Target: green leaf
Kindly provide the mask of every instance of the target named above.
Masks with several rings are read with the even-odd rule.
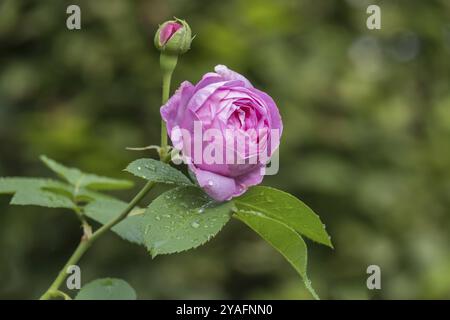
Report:
[[[120,279],[110,278],[104,278],[95,280],[83,286],[80,290],[74,300],[136,300],[136,293],[134,289],[125,281]]]
[[[225,203],[218,203],[212,200],[199,189],[195,187],[178,187],[162,194],[151,203],[144,215],[144,242],[153,257],[159,254],[168,254],[182,251],[198,247],[209,240],[218,233],[221,229],[229,220],[233,205],[231,202]]]
[[[16,177],[6,177],[4,178],[0,178],[0,194],[4,193],[5,194],[13,194],[18,191],[30,189],[51,188],[60,189],[64,190],[66,188],[63,183],[61,183],[55,180],[38,178]]]
[[[104,199],[100,200],[94,201],[85,206],[84,211],[85,215],[102,224],[107,223],[116,217],[125,209],[128,204],[122,201],[114,199]],[[139,244],[143,244],[142,227],[144,209],[136,208],[129,213],[128,217],[123,220],[111,229],[122,238],[128,241]]]
[[[72,195],[76,201],[83,202],[87,202],[87,203],[98,200],[103,200],[114,199],[112,196],[98,192],[90,190],[85,188],[81,188],[77,189],[78,190],[73,191],[74,187],[71,186],[71,190],[74,192],[76,191],[77,193]],[[48,190],[52,190],[51,188]]]
[[[238,209],[260,212],[266,216],[277,220],[289,226],[301,234],[313,240],[326,245],[332,247],[331,241],[320,218],[304,203],[295,197],[285,192],[273,188],[261,186],[257,186],[250,189],[243,195],[234,200]]]
[[[190,170],[188,170],[188,174],[191,180],[195,186],[200,187],[197,179],[194,173]]]
[[[29,188],[17,191],[11,200],[10,204],[15,205],[33,205],[54,208],[67,208],[72,209],[76,207],[74,203],[71,199],[64,195],[40,189]]]
[[[267,216],[259,212],[251,211],[239,210],[234,217],[236,217],[247,225],[252,229],[284,256],[286,260],[290,263],[303,279],[306,287],[316,300],[319,298],[312,287],[307,275],[307,247],[301,236],[294,230],[290,227],[282,222]]]
[[[70,186],[54,180],[48,179],[14,177],[9,177],[7,178],[0,178],[0,193],[14,194],[10,204],[17,205],[34,205],[55,208],[74,208],[75,206],[70,196]]]
[[[129,164],[125,170],[137,176],[147,180],[162,183],[169,184],[173,184],[183,186],[188,186],[193,185],[192,183],[183,173],[167,164],[157,160],[153,159],[148,159],[144,158],[136,160]]]
[[[54,193],[65,195],[71,199],[75,202],[86,202],[88,203],[95,200],[104,199],[114,199],[112,196],[95,191],[84,188],[73,186],[69,184],[56,181],[56,183],[52,184],[45,185],[41,187],[44,190],[50,191]]]
[[[11,201],[11,204],[16,205],[34,205],[50,207],[74,208],[74,201],[78,201],[89,202],[98,199],[110,199],[110,196],[83,188],[76,189],[75,187],[66,183],[50,179],[19,177],[7,177],[5,178],[0,178],[0,194],[4,193],[9,194],[15,194]]]
[[[78,189],[83,187],[95,190],[107,190],[124,189],[132,187],[134,185],[131,181],[100,176],[93,174],[88,174],[83,172],[76,168],[70,168],[58,163],[55,161],[45,156],[40,156],[41,160],[53,171],[63,178]]]

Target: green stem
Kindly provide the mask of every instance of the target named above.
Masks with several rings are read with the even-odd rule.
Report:
[[[63,292],[59,290],[55,290],[48,293],[50,299],[51,298],[63,298],[65,300],[72,300],[70,296]]]
[[[125,218],[131,211],[153,187],[156,183],[151,181],[146,184],[119,215],[108,223],[104,225],[94,232],[91,237],[87,238],[83,236],[80,243],[72,255],[60,271],[58,275],[54,281],[45,293],[41,296],[40,300],[47,300],[55,296],[59,292],[59,288],[67,276],[67,269],[69,266],[77,264],[77,263],[88,249],[89,249],[93,242],[103,234]]]
[[[177,64],[178,57],[177,55],[173,55],[162,53],[160,57],[160,65],[162,72],[162,103],[163,105],[168,101],[170,93],[171,80],[173,72]],[[161,122],[161,141],[160,158],[165,159],[168,152],[167,148],[168,144],[166,123],[163,119]]]
[[[83,236],[86,238],[88,238],[92,236],[92,228],[86,219],[83,212],[82,208],[79,207],[75,198],[75,196],[73,201],[77,204],[76,205],[73,209],[79,219],[81,223],[81,226],[83,230]]]
[[[170,86],[171,82],[172,72],[168,72],[164,74],[163,73],[162,84],[162,104],[164,104],[168,101],[170,92]],[[163,159],[167,152],[167,147],[168,143],[167,132],[166,124],[164,120],[162,120],[161,123],[161,156]]]
[[[156,184],[153,182],[148,182],[131,201],[119,216],[102,226],[91,235],[89,231],[90,227],[80,210],[75,210],[82,223],[84,234],[77,248],[61,270],[56,278],[45,293],[41,296],[40,300],[47,300],[53,297],[59,297],[70,298],[63,292],[58,289],[66,278],[68,267],[77,263],[94,242],[99,237],[118,223],[123,220],[140,201],[152,188]],[[160,65],[162,72],[162,104],[165,104],[169,98],[172,75],[177,63],[178,56],[169,54],[162,53],[160,57]],[[161,161],[168,162],[169,158],[168,149],[167,128],[165,123],[162,119],[161,132],[161,140],[160,157]]]

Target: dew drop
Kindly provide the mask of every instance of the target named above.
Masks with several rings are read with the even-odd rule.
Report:
[[[191,223],[191,225],[193,228],[197,228],[201,225],[197,222],[195,221]]]
[[[214,184],[215,183],[211,180],[208,180],[208,184],[209,186],[213,186]]]

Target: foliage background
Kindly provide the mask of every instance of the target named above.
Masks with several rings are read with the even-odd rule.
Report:
[[[127,146],[141,146],[158,143],[159,136],[160,78],[157,53],[152,46],[152,37],[159,23],[173,16],[186,19],[197,36],[190,52],[181,58],[175,77],[175,86],[185,79],[195,82],[220,62],[246,75],[258,87],[268,92],[278,103],[285,124],[279,175],[265,178],[265,183],[291,192],[306,202],[321,216],[334,240],[335,251],[309,242],[309,274],[321,298],[366,299],[450,298],[450,91],[450,1],[385,1],[240,0],[218,1],[158,0],[152,1],[98,0],[94,1],[28,0],[0,0],[0,176],[26,175],[49,176],[50,172],[38,161],[39,154],[46,154],[59,161],[91,172],[118,177],[130,177],[120,171],[132,160],[149,154],[123,150]],[[294,270],[275,251],[239,222],[233,220],[218,236],[205,246],[189,252],[151,259],[143,248],[127,243],[111,233],[97,242],[81,262],[83,284],[96,278],[110,276],[123,278],[136,288],[139,298],[310,298]],[[0,298],[36,298],[44,291],[75,247],[80,235],[76,217],[69,212],[33,207],[9,207],[7,195],[0,198]],[[82,31],[69,31],[65,28],[66,6],[77,3],[82,9]],[[378,3],[382,10],[382,30],[369,32],[366,27],[366,9],[369,3]],[[366,267],[371,264],[380,265],[382,272],[382,290],[369,291],[366,287]],[[127,201],[135,190],[118,194]]]

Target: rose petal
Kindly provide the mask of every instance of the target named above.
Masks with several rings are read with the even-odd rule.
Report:
[[[233,178],[223,176],[212,172],[206,171],[196,168],[195,167],[193,171],[200,186],[209,196],[218,201],[224,201],[229,200],[233,197],[242,194],[243,190],[238,186],[236,184]],[[193,168],[193,166],[190,167]]]
[[[246,191],[249,187],[260,184],[262,181],[264,177],[265,167],[263,166],[259,166],[249,172],[236,178],[236,182],[242,186],[245,190]]]
[[[243,82],[245,86],[249,88],[253,88],[253,86],[248,79],[238,73],[233,71],[229,69],[224,65],[217,65],[214,70],[218,74],[225,80],[239,80]]]
[[[162,45],[166,44],[169,39],[173,36],[173,34],[181,28],[182,28],[182,25],[176,22],[168,22],[163,28],[160,33],[160,40],[159,38],[161,45]]]
[[[180,126],[181,120],[183,120],[185,116],[186,110],[186,105],[188,101],[192,95],[194,90],[194,86],[188,81],[184,81],[168,101],[160,108],[160,112],[163,119],[166,122],[169,135],[175,126]]]

